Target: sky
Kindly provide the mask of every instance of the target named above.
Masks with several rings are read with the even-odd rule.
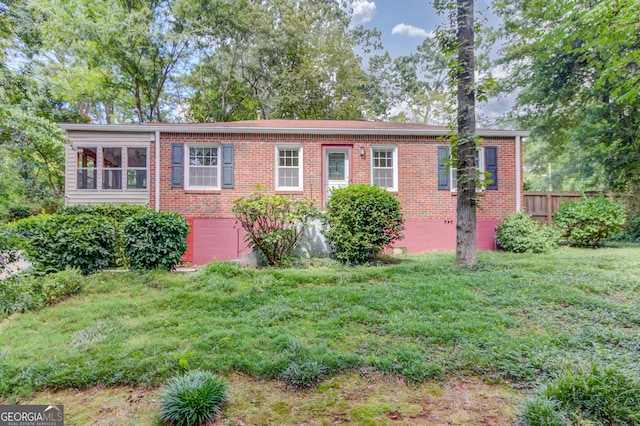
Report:
[[[446,17],[437,14],[432,6],[432,0],[354,0],[352,23],[356,25],[361,24],[370,28],[375,27],[382,32],[382,40],[384,48],[394,57],[411,53],[425,38],[433,35],[437,25],[443,22]],[[476,4],[476,10],[480,11],[487,8],[489,4],[488,0],[478,0]]]

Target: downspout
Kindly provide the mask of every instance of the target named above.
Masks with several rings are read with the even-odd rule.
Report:
[[[522,170],[521,157],[521,137],[516,135],[515,142],[515,161],[516,165],[515,169],[516,197],[516,212],[520,212],[522,208],[521,204],[522,188],[522,178],[521,174]]]
[[[160,131],[156,129],[155,134],[155,210],[156,212],[160,211]]]

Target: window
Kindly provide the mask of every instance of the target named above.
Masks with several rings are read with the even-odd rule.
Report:
[[[127,148],[127,189],[147,189],[147,148],[139,148]]]
[[[77,148],[77,189],[97,189],[96,175],[97,175],[97,148]]]
[[[477,180],[479,184],[484,180],[485,165],[484,158],[484,148],[480,148],[476,150],[476,160]],[[451,191],[457,191],[457,169],[452,166],[449,174],[450,178],[450,185]]]
[[[122,147],[116,148],[103,148],[102,151],[103,178],[102,187],[104,189],[122,189]]]
[[[188,146],[186,153],[187,159],[186,176],[187,188],[212,189],[219,189],[220,176],[219,157],[219,146],[216,146],[200,144],[196,146]]]
[[[83,190],[93,190],[102,189],[106,190],[141,189],[147,189],[147,147],[123,147],[77,147],[77,188]],[[123,184],[123,175],[126,180]]]
[[[303,185],[302,174],[302,147],[298,146],[280,146],[276,148],[276,190],[302,190]]]
[[[391,191],[397,191],[398,185],[397,186],[398,176],[397,151],[396,147],[382,146],[378,147],[372,147],[371,152],[371,184],[386,188]]]

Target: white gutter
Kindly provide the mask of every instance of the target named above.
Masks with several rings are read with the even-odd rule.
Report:
[[[289,134],[311,134],[334,135],[402,135],[425,136],[446,136],[456,133],[446,129],[417,129],[343,128],[281,127],[244,127],[217,125],[213,124],[209,125],[172,124],[162,125],[116,124],[105,125],[99,124],[77,124],[63,123],[58,125],[63,129],[74,131],[125,132],[151,132],[176,133],[208,133]],[[529,131],[511,130],[476,130],[476,135],[480,137],[506,137],[529,136]]]
[[[515,170],[516,192],[516,212],[520,212],[522,208],[521,203],[521,187],[522,178],[521,173],[522,168],[521,161],[521,136],[516,136],[515,141]]]
[[[155,211],[158,212],[160,211],[160,131],[156,129],[155,134],[155,194]]]

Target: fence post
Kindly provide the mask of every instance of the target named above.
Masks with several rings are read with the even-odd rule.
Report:
[[[547,213],[547,217],[546,221],[548,225],[552,224],[553,209],[552,200],[553,202],[552,194],[551,192],[547,192],[546,197],[547,202],[546,206]]]

